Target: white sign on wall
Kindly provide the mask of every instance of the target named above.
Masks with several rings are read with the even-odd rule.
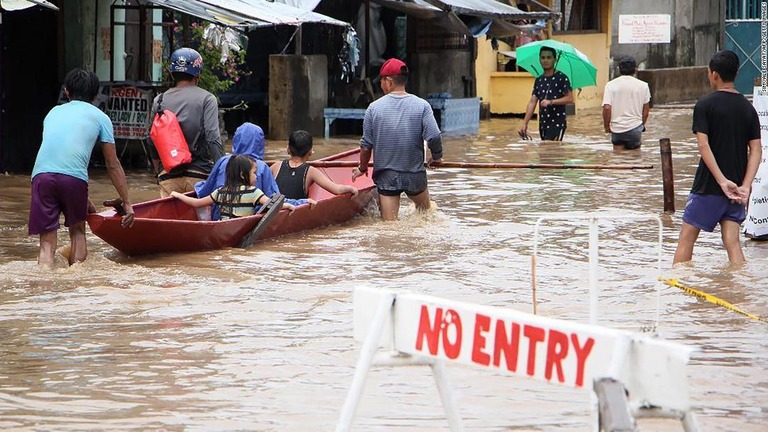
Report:
[[[641,43],[669,43],[671,39],[671,16],[667,14],[648,14],[644,15],[619,15],[619,20],[618,41],[620,44]]]

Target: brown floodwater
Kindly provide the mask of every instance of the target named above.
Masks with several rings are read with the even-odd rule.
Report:
[[[658,276],[677,277],[684,283],[724,299],[753,314],[768,317],[768,243],[743,242],[748,264],[732,269],[720,244],[719,232],[701,234],[691,265],[671,266],[686,196],[698,161],[689,108],[653,109],[641,151],[614,150],[603,133],[599,110],[583,110],[571,118],[564,143],[521,141],[516,134],[521,119],[483,120],[478,136],[445,138],[445,161],[607,164],[654,164],[651,170],[442,169],[429,172],[430,189],[438,210],[419,216],[404,204],[400,222],[384,223],[369,214],[342,226],[329,227],[263,242],[248,250],[235,249],[131,258],[121,254],[88,232],[89,260],[69,269],[61,256],[53,272],[36,267],[38,238],[28,236],[29,176],[0,175],[0,430],[48,431],[129,430],[188,430],[333,431],[353,376],[360,347],[352,338],[352,292],[357,285],[409,290],[466,302],[531,311],[531,260],[534,225],[542,214],[600,212],[600,324],[637,330],[654,322],[656,289],[662,294],[658,333],[663,338],[695,347],[688,370],[692,404],[702,431],[768,431],[768,326],[659,283]],[[447,371],[467,431],[581,431],[589,429],[590,393],[449,363]],[[449,429],[429,368],[375,368],[369,375],[355,421],[355,430],[433,431]],[[543,224],[537,270],[538,308],[544,316],[589,322],[588,230],[582,221],[562,220]],[[658,139],[672,139],[677,213],[664,215]],[[158,196],[150,174],[137,167],[127,173],[132,200],[141,201]],[[94,203],[117,196],[103,170],[92,168],[90,188]],[[356,147],[355,136],[316,140],[315,158]],[[653,220],[628,221],[611,216],[618,214],[658,215],[663,222],[662,275],[657,269],[657,225]],[[678,422],[640,420],[641,430],[682,431]],[[285,142],[268,142],[267,159],[284,156]],[[69,242],[65,229],[59,232],[60,248]]]

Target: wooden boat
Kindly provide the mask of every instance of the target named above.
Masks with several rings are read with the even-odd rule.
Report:
[[[93,233],[120,251],[130,256],[158,253],[182,252],[217,249],[237,246],[243,237],[257,225],[263,214],[220,221],[199,221],[195,209],[171,197],[134,204],[135,222],[131,228],[121,228],[121,219],[114,209],[88,215],[87,222]],[[374,197],[376,189],[370,176],[362,176],[355,181],[354,185],[360,191],[354,198],[347,194],[338,196],[326,191],[315,184],[310,187],[309,197],[317,201],[315,206],[305,205],[297,207],[293,212],[282,210],[271,220],[263,233],[258,236],[257,241],[287,234],[346,222],[360,214]],[[347,167],[319,168],[336,182],[342,184],[351,184],[351,169]],[[322,161],[359,161],[359,148],[320,159]]]

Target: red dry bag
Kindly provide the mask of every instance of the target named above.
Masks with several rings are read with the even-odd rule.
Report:
[[[187,142],[174,112],[162,109],[162,101],[163,95],[161,94],[158,100],[158,106],[157,113],[153,120],[150,132],[150,136],[160,158],[165,171],[169,171],[180,165],[190,163],[192,159]]]

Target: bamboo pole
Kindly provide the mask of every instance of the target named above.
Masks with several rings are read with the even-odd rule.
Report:
[[[600,170],[604,169],[617,170],[629,170],[650,169],[654,168],[652,164],[564,164],[534,163],[490,163],[468,162],[441,162],[433,165],[437,168],[468,168],[491,169],[587,169]],[[322,168],[334,168],[345,167],[354,168],[360,164],[356,161],[326,161],[316,160],[307,162],[312,166]],[[267,165],[271,165],[277,161],[266,161]],[[374,166],[371,161],[368,166]]]

